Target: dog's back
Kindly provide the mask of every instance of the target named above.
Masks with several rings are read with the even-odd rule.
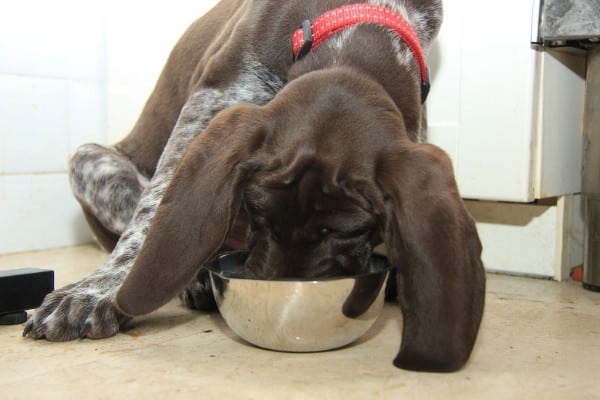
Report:
[[[188,99],[210,60],[223,46],[229,38],[236,24],[252,1],[244,0],[223,0],[189,27],[174,47],[154,88],[141,114],[129,135],[115,146],[129,156],[132,160],[148,178],[153,176],[158,161],[178,119],[183,106]]]
[[[192,24],[174,47],[156,85],[131,133],[115,147],[129,156],[132,160],[148,178],[152,177],[165,145],[173,130],[183,106],[193,92],[200,86],[218,87],[231,83],[243,64],[255,64],[262,66],[256,69],[256,74],[272,74],[285,83],[288,79],[288,72],[294,61],[291,48],[291,35],[303,20],[315,18],[328,10],[344,5],[347,1],[333,0],[289,1],[223,0],[207,13]],[[412,23],[424,47],[436,36],[442,17],[441,0],[372,0],[367,3],[381,4],[396,10]]]

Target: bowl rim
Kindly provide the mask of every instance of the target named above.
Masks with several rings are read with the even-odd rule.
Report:
[[[319,279],[311,278],[284,278],[256,279],[251,277],[235,275],[230,275],[219,265],[221,260],[237,257],[247,257],[250,251],[242,250],[229,251],[218,254],[204,266],[209,271],[211,275],[215,275],[222,279],[230,280],[233,279],[260,282],[283,282],[288,283],[292,282],[313,283],[317,283],[334,281],[338,281],[346,279],[356,279],[383,273],[390,273],[393,267],[386,256],[378,253],[371,253],[370,270],[356,275],[338,275]]]

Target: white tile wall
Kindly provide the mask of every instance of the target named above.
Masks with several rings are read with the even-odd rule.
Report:
[[[68,119],[67,123],[69,134],[69,152],[72,153],[79,145],[91,142],[102,143],[106,143],[107,139],[106,122],[106,86],[104,82],[70,80],[68,86]]]
[[[1,223],[0,234],[0,254],[46,248],[59,247],[87,241],[91,239],[88,227],[83,219],[78,205],[71,194],[67,177],[64,173],[50,174],[0,175],[0,219]]]
[[[107,0],[107,50],[108,134],[109,142],[115,142],[127,134],[134,124],[155,84],[173,46],[192,22],[215,5],[219,0],[172,0],[168,2],[149,2],[145,0]],[[144,10],[143,18],[139,18],[141,8]],[[135,21],[135,29],[132,29],[132,21]]]
[[[215,4],[217,0],[174,0],[168,4],[134,0],[123,1],[111,0],[34,0],[28,1],[0,0],[0,254],[69,245],[90,241],[91,236],[69,189],[66,168],[69,157],[79,144],[90,142],[113,142],[127,133],[150,92],[173,44],[192,21]]]
[[[78,145],[85,142],[106,143],[106,3],[102,0],[89,0],[84,2],[73,0],[35,0],[24,2],[0,0],[0,254],[21,251],[63,246],[91,241],[91,235],[70,192],[66,171],[68,157]]]
[[[0,173],[9,174],[23,174],[39,172],[55,172],[66,171],[66,157],[68,150],[68,86],[66,80],[35,77],[27,75],[9,75],[1,74],[0,79],[0,108],[2,115],[0,122],[0,131],[3,137],[3,146],[0,152]]]

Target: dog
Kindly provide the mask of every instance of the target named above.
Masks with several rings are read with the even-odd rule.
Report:
[[[203,265],[222,249],[250,249],[245,269],[258,277],[320,277],[363,271],[375,246],[384,243],[390,263],[396,267],[397,295],[403,318],[402,342],[393,364],[400,368],[422,371],[456,371],[466,363],[474,346],[484,307],[485,278],[477,230],[460,197],[448,155],[424,140],[424,104],[429,84],[423,54],[437,34],[442,20],[442,0],[372,0],[353,3],[342,0],[277,1],[223,0],[191,26],[175,46],[151,96],[130,134],[115,146],[82,145],[70,159],[71,187],[96,238],[111,253],[104,265],[81,281],[50,293],[25,325],[24,336],[53,341],[112,337],[129,319],[155,310],[180,293],[187,305],[201,309],[213,306]]]

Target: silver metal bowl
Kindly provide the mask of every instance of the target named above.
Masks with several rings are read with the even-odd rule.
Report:
[[[213,291],[220,313],[230,328],[243,339],[259,347],[280,351],[293,352],[312,352],[330,350],[350,344],[362,336],[373,324],[380,313],[384,302],[386,282],[390,268],[386,258],[378,255],[373,255],[368,272],[355,276],[314,280],[261,280],[236,276],[235,271],[246,261],[247,253],[236,252],[217,257],[209,266]]]

